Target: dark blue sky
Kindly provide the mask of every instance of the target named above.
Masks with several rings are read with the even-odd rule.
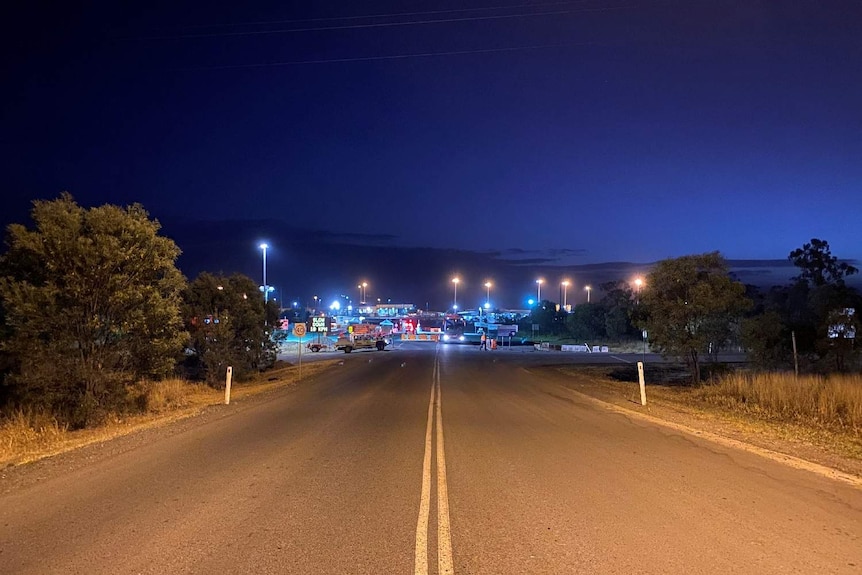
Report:
[[[472,275],[475,292],[487,276],[524,277],[523,286],[509,288],[513,306],[539,275],[575,275],[581,284],[594,281],[581,265],[633,261],[633,270],[667,257],[717,250],[733,260],[780,260],[814,236],[828,240],[835,256],[862,259],[862,9],[859,2],[670,1],[488,2],[283,2],[242,6],[238,3],[162,3],[130,8],[118,3],[31,3],[6,18],[12,28],[4,39],[2,113],[3,222],[25,221],[31,201],[69,191],[82,205],[142,203],[185,250],[180,265],[190,277],[202,269],[259,274],[256,238],[271,240],[270,281],[298,294],[353,288],[362,275],[388,285],[392,296],[421,300],[446,291],[449,274]],[[439,267],[414,269],[416,253],[431,254]],[[404,278],[409,274],[435,274],[434,281]]]

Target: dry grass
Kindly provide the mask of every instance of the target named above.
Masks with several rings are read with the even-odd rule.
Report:
[[[26,463],[82,446],[103,441],[138,430],[197,414],[206,406],[224,403],[224,391],[179,379],[171,379],[157,382],[139,382],[131,391],[131,398],[138,412],[112,416],[107,423],[97,428],[71,431],[48,413],[18,411],[7,416],[0,416],[0,467]],[[282,366],[264,373],[253,379],[245,382],[235,382],[232,386],[231,400],[233,401],[296,383],[299,379],[298,366]],[[328,360],[302,365],[302,381],[334,364]]]
[[[835,375],[827,377],[813,375],[796,378],[791,374],[769,373],[760,374],[736,373],[722,378],[716,383],[699,387],[691,393],[693,399],[766,420],[803,425],[840,432],[862,437],[862,375]]]
[[[9,416],[0,420],[0,464],[10,460],[31,457],[35,454],[42,453],[63,442],[69,435],[68,429],[59,423],[53,416],[40,412],[18,410]]]

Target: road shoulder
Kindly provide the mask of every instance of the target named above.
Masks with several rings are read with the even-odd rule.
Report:
[[[601,404],[604,408],[649,420],[693,435],[760,454],[765,457],[837,479],[862,489],[862,460],[842,454],[839,446],[829,446],[820,438],[810,441],[805,439],[806,430],[736,417],[716,411],[709,411],[669,400],[658,393],[651,393],[647,387],[647,406],[641,406],[638,384],[601,379],[589,374],[581,374],[574,370],[548,367],[543,370],[555,383],[585,399]]]

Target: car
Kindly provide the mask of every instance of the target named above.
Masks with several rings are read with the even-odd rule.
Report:
[[[459,332],[447,332],[442,337],[442,341],[445,343],[462,343],[466,341],[466,338],[463,333]]]

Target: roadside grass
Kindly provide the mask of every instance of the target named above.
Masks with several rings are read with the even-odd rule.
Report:
[[[27,463],[90,444],[104,441],[140,430],[196,415],[207,407],[224,403],[224,390],[181,379],[170,379],[156,382],[142,381],[130,389],[130,408],[128,412],[111,416],[104,425],[88,429],[70,430],[49,413],[19,410],[7,415],[0,414],[0,468]],[[299,382],[298,366],[278,366],[247,381],[232,383],[231,402],[232,402]],[[333,365],[333,361],[320,361],[302,365],[302,381]]]
[[[796,378],[793,374],[777,373],[733,373],[718,379],[716,383],[699,386],[693,390],[692,396],[694,400],[757,418],[784,423],[791,423],[848,434],[862,438],[862,375],[833,375],[829,376],[809,375]]]
[[[664,364],[660,366],[647,366],[647,389],[648,405],[662,405],[698,418],[725,421],[738,431],[761,436],[768,435],[780,439],[819,447],[842,457],[862,460],[862,375],[801,376],[797,378],[791,373],[756,373],[743,370],[729,371],[699,385],[691,385],[687,371],[683,365]],[[567,366],[559,369],[582,384],[607,393],[606,397],[640,405],[636,371],[633,367],[583,368]]]

